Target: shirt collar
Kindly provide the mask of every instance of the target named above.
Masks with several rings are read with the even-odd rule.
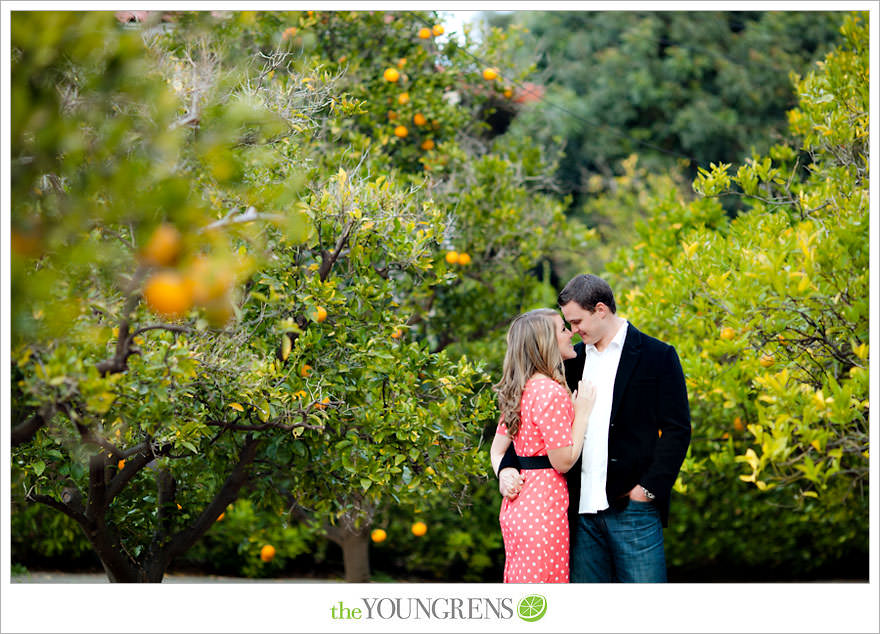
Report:
[[[628,327],[628,321],[624,320],[623,323],[606,349],[606,350],[613,347],[621,349],[624,344]],[[599,353],[598,349],[596,348],[594,344],[587,344],[585,347],[585,351],[590,351],[594,353]]]

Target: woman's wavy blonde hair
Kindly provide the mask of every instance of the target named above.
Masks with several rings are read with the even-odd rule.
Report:
[[[528,380],[536,373],[544,374],[567,388],[564,377],[563,360],[560,354],[553,317],[558,314],[552,309],[543,308],[530,311],[516,317],[510,325],[507,335],[507,348],[504,361],[502,379],[492,387],[497,395],[502,421],[506,424],[508,437],[515,438],[520,426],[520,406],[523,391]]]

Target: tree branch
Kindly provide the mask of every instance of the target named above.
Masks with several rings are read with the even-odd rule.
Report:
[[[40,503],[50,507],[70,517],[82,526],[87,526],[89,522],[83,513],[81,504],[77,507],[72,504],[66,504],[51,497],[46,495],[31,493],[30,492],[25,496],[28,501]],[[71,495],[71,500],[77,499]]]
[[[56,411],[55,404],[50,403],[42,406],[38,411],[33,414],[25,421],[13,427],[11,431],[11,446],[16,447],[33,439],[39,429],[48,423],[54,415]]]
[[[119,326],[117,343],[114,356],[97,364],[97,369],[102,376],[124,372],[127,368],[127,358],[136,352],[131,347],[132,339],[128,336],[130,326],[129,317],[136,307],[140,299],[140,294],[136,292],[148,268],[140,265],[133,276],[127,290],[127,295]]]
[[[236,499],[241,488],[248,480],[250,468],[256,456],[259,442],[252,434],[248,434],[239,455],[239,460],[215,497],[206,507],[190,528],[175,535],[164,550],[164,555],[170,559],[184,552],[203,536],[229,504]]]
[[[325,281],[333,265],[338,258],[342,250],[348,241],[353,225],[353,220],[348,220],[342,232],[337,241],[332,254],[323,249],[321,253],[322,257],[322,262],[319,271],[319,277],[322,282]]]

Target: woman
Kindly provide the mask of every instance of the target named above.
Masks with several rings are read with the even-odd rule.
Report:
[[[564,474],[575,464],[582,450],[588,419],[595,401],[595,386],[580,384],[574,398],[570,395],[564,379],[563,358],[573,358],[572,335],[557,312],[550,309],[537,309],[519,316],[512,322],[507,335],[507,348],[501,381],[495,387],[502,416],[490,452],[495,473],[512,439],[522,467],[522,485],[517,496],[504,498],[499,516],[505,548],[504,583],[531,583],[536,582],[567,583],[569,579],[568,491]]]

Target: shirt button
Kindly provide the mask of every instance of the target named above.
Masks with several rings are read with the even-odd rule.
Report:
[[[615,458],[610,458],[610,461],[613,462],[617,462],[617,459]]]

